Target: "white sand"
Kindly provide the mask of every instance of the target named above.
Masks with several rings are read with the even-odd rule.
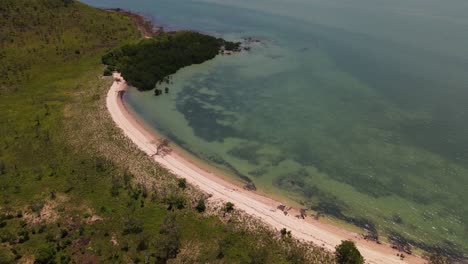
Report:
[[[246,191],[198,167],[175,152],[162,156],[154,156],[154,160],[167,169],[180,177],[186,178],[189,183],[212,195],[211,199],[218,199],[224,202],[233,202],[236,208],[260,219],[277,230],[284,228],[291,230],[294,237],[308,241],[331,251],[343,240],[351,240],[355,241],[361,253],[368,263],[426,263],[423,259],[413,256],[407,256],[403,262],[396,255],[398,251],[394,250],[387,244],[380,245],[363,239],[359,235],[313,219],[309,217],[305,220],[297,218],[293,210],[287,215],[275,208],[281,203],[252,192]],[[107,107],[114,121],[123,131],[126,136],[143,151],[149,155],[155,154],[154,136],[145,129],[127,110],[117,92],[127,90],[127,84],[118,73],[114,73],[114,78],[121,78],[120,82],[114,81],[107,95]]]

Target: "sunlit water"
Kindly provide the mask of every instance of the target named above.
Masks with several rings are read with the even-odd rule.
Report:
[[[174,75],[169,95],[155,97],[152,92],[139,92],[133,89],[126,96],[127,103],[149,124],[194,154],[223,168],[240,177],[247,177],[264,190],[280,193],[313,208],[369,228],[375,225],[381,234],[396,233],[424,247],[438,245],[456,252],[468,252],[468,15],[468,2],[455,0],[438,1],[430,0],[212,0],[200,1],[176,0],[85,0],[96,6],[128,8],[151,16],[160,24],[174,28],[192,29],[235,40],[253,36],[263,42],[251,44],[252,51],[231,56],[220,56],[207,63],[186,68]]]

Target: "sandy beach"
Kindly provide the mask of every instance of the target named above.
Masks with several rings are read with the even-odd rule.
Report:
[[[365,240],[358,234],[341,229],[330,224],[327,224],[309,217],[302,219],[295,217],[300,212],[296,209],[291,209],[286,216],[282,210],[276,209],[280,202],[250,191],[245,190],[238,186],[226,181],[210,172],[204,170],[180,155],[175,150],[166,156],[153,155],[155,161],[179,177],[186,178],[189,183],[212,195],[211,199],[234,203],[236,208],[261,220],[277,230],[284,228],[292,231],[293,236],[299,239],[312,242],[317,245],[331,251],[343,240],[354,240],[367,263],[426,263],[422,258],[405,254],[404,261],[397,256],[400,252],[393,249],[387,244],[379,244]],[[127,84],[118,73],[114,73],[114,78],[121,81],[114,81],[107,95],[106,101],[108,110],[113,120],[126,136],[144,152],[151,156],[156,152],[156,146],[152,143],[156,139],[126,108],[120,94],[127,89]]]

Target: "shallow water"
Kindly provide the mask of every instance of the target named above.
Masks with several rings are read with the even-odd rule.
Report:
[[[126,97],[127,103],[149,124],[191,152],[243,178],[249,178],[262,189],[281,193],[306,205],[369,229],[376,227],[381,234],[401,235],[422,247],[440,246],[451,253],[468,252],[468,107],[468,2],[455,0],[440,1],[428,0],[291,0],[210,0],[200,1],[178,0],[87,0],[83,2],[103,7],[120,7],[142,12],[155,18],[158,23],[174,28],[193,29],[235,40],[253,36],[263,42],[251,44],[251,52],[228,56],[219,56],[211,62],[186,68],[174,75],[169,94],[155,98],[151,92],[130,91]]]

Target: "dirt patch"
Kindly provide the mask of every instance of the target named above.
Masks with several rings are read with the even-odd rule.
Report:
[[[57,221],[59,217],[59,214],[56,209],[58,204],[58,202],[54,200],[48,200],[44,202],[38,202],[26,209],[24,215],[24,219],[28,224],[32,225],[36,225],[40,223],[53,223]]]

